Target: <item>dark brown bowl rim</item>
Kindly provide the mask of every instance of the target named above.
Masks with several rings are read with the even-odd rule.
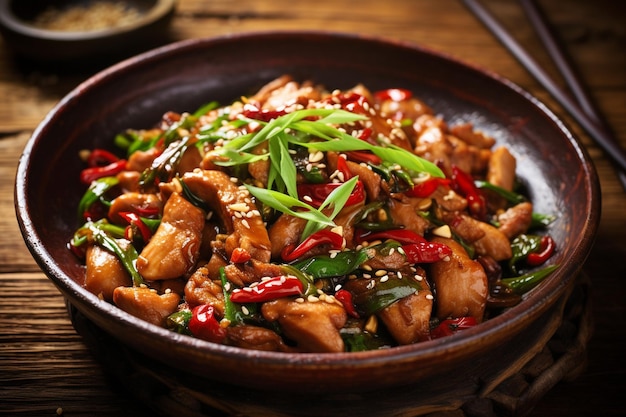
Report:
[[[120,325],[166,340],[170,345],[183,344],[190,348],[199,349],[210,356],[248,360],[269,365],[293,364],[305,368],[340,368],[344,367],[408,362],[447,353],[458,352],[474,344],[486,341],[490,344],[498,342],[502,329],[525,328],[528,321],[538,317],[561,295],[578,274],[591,249],[600,218],[600,199],[599,184],[595,168],[586,150],[559,118],[541,101],[511,81],[486,69],[459,60],[449,55],[407,42],[376,37],[325,31],[263,31],[241,33],[216,37],[185,40],[154,49],[123,61],[104,70],[88,79],[63,98],[48,114],[35,131],[26,145],[18,166],[15,189],[15,203],[19,225],[25,241],[34,258],[46,274],[66,295],[71,303],[86,304],[118,321]],[[536,288],[518,305],[496,317],[486,321],[475,327],[445,338],[382,350],[347,353],[287,353],[250,350],[212,343],[179,334],[139,320],[110,304],[102,303],[96,297],[64,274],[46,250],[32,226],[26,195],[26,181],[29,164],[29,156],[38,142],[46,124],[52,123],[68,103],[86,89],[121,72],[130,71],[139,64],[143,65],[165,58],[170,54],[202,47],[216,43],[251,37],[270,37],[276,34],[294,36],[348,37],[370,42],[398,45],[422,54],[434,55],[453,62],[471,71],[479,72],[520,95],[544,114],[572,144],[583,167],[586,192],[590,197],[585,208],[586,222],[567,264],[561,267]]]

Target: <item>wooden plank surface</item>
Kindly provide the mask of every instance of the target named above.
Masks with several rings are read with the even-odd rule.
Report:
[[[457,0],[396,0],[385,2],[374,0],[318,0],[314,1],[258,0],[181,0],[171,28],[170,40],[215,36],[239,32],[284,29],[319,29],[380,36],[417,43],[502,75],[539,97],[567,123],[587,148],[595,163],[601,180],[603,215],[595,246],[584,268],[592,278],[595,332],[589,345],[587,369],[576,380],[559,382],[539,403],[531,416],[623,416],[626,411],[626,363],[623,355],[626,350],[626,266],[626,195],[605,155],[473,16]],[[13,205],[13,183],[18,159],[29,136],[51,108],[72,88],[92,73],[88,72],[65,73],[25,64],[15,59],[0,37],[0,221],[0,415],[31,416],[52,416],[62,409],[65,416],[148,416],[153,414],[129,394],[110,381],[71,325],[62,296],[33,261],[20,236]],[[626,147],[626,28],[624,24],[626,2],[610,0],[540,0],[540,4],[552,20],[600,108],[622,143]],[[557,76],[516,1],[483,1],[553,75]]]

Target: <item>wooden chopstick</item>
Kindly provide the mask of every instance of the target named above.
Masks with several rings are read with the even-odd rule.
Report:
[[[621,171],[626,171],[626,154],[619,144],[580,108],[578,104],[569,97],[532,57],[482,5],[477,0],[462,0],[465,4],[474,14],[518,60],[537,80],[569,113],[619,167]]]
[[[563,77],[574,97],[585,114],[601,128],[610,139],[617,142],[610,129],[603,118],[588,95],[583,83],[574,69],[570,61],[554,36],[547,19],[538,6],[535,0],[519,0],[529,20],[543,43],[551,58]],[[617,174],[623,188],[626,190],[626,172],[618,169]]]

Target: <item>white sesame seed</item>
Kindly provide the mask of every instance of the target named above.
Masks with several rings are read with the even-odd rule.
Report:
[[[379,277],[383,276],[387,274],[387,271],[382,269],[375,271],[375,276]]]
[[[247,220],[245,218],[244,220],[243,218],[242,223],[247,229],[251,229],[251,228]]]
[[[341,286],[343,285],[339,284],[337,285],[336,285],[334,289],[336,293],[338,291],[343,287]]]
[[[388,275],[385,275],[381,277],[380,282],[384,282],[388,281],[389,277]]]
[[[318,302],[319,300],[319,298],[313,295],[309,295],[307,298],[307,301],[312,302]]]
[[[242,311],[245,315],[249,315],[249,310],[244,304],[241,308]]]
[[[434,298],[432,294],[428,294],[424,297],[429,300],[433,300]]]

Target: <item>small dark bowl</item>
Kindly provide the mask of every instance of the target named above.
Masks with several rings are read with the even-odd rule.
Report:
[[[39,63],[70,63],[77,65],[86,61],[109,62],[155,47],[164,42],[168,26],[175,12],[177,0],[124,0],[125,4],[134,7],[140,14],[139,19],[118,26],[93,30],[54,30],[42,29],[34,24],[36,17],[43,11],[52,6],[59,10],[68,6],[89,4],[89,0],[0,0],[0,31],[6,43],[17,55]]]
[[[66,96],[36,129],[20,160],[16,185],[16,211],[23,236],[36,261],[82,318],[104,334],[97,354],[119,366],[122,359],[151,372],[153,378],[170,388],[179,388],[202,407],[212,407],[237,415],[412,415],[460,407],[465,401],[488,393],[542,350],[561,322],[565,301],[591,248],[600,217],[600,194],[596,172],[585,150],[559,119],[534,97],[503,78],[414,45],[350,35],[312,32],[246,34],[212,39],[191,40],[173,44],[124,61],[92,77]],[[373,90],[394,87],[410,89],[450,122],[470,121],[508,147],[518,159],[518,174],[529,190],[537,211],[559,215],[549,231],[559,245],[553,261],[561,267],[525,297],[522,302],[499,316],[452,336],[413,345],[369,352],[328,354],[294,354],[254,351],[219,345],[176,334],[139,320],[83,289],[84,269],[65,245],[78,225],[74,214],[83,189],[78,180],[81,164],[78,158],[80,149],[98,147],[111,148],[113,135],[127,128],[151,127],[166,110],[192,111],[207,101],[216,100],[226,104],[284,73],[343,89],[361,82]]]

